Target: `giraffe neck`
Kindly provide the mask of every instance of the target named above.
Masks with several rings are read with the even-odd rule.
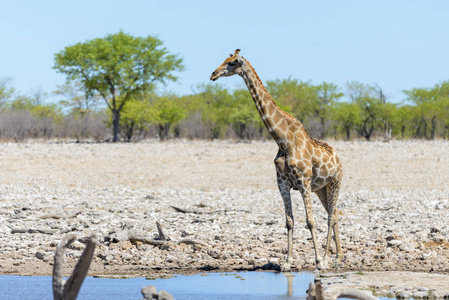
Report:
[[[287,126],[279,126],[282,122],[286,122],[285,125],[289,124],[293,118],[279,108],[274,101],[266,89],[253,68],[245,58],[243,66],[242,67],[243,71],[241,75],[245,82],[257,108],[263,123],[266,127],[271,136],[272,136],[278,145],[285,144],[288,138],[288,130]]]

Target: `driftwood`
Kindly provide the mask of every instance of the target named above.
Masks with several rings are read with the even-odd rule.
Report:
[[[98,242],[95,236],[91,236],[87,242],[86,246],[73,272],[67,281],[64,280],[62,275],[64,251],[69,245],[75,241],[77,235],[69,234],[58,243],[54,260],[53,277],[52,281],[53,285],[53,296],[55,300],[75,300],[78,294],[85,277],[87,274],[94,252],[96,246]]]
[[[192,245],[194,252],[204,247],[204,245],[200,243],[190,239],[183,239],[176,241],[172,241],[168,236],[164,234],[163,229],[160,223],[156,221],[156,225],[158,230],[158,234],[155,238],[147,237],[148,236],[130,235],[129,238],[130,242],[134,244],[139,243],[146,244],[154,246],[163,247],[168,247],[174,245],[186,244],[187,245]]]
[[[138,242],[155,246],[163,246],[168,245],[171,243],[168,241],[164,241],[148,237],[142,236],[133,235],[128,237],[131,243],[135,244]]]
[[[158,236],[154,239],[162,241],[166,241],[170,240],[163,232],[163,231],[162,227],[158,221],[156,221],[156,225],[158,230]]]
[[[320,279],[316,279],[311,282],[307,291],[307,300],[335,300],[339,298],[346,298],[364,300],[380,300],[374,296],[367,292],[361,291],[356,289],[340,287],[331,287],[325,290],[323,290]]]
[[[82,213],[81,211],[77,211],[77,212],[70,214],[63,215],[57,214],[48,214],[40,216],[38,217],[41,219],[49,219],[47,218],[56,219],[69,219],[77,217],[78,215]]]
[[[11,228],[11,232],[12,234],[19,233],[39,233],[51,235],[57,232],[57,230],[51,229],[36,229],[28,228],[30,229],[24,228]]]
[[[178,212],[183,213],[203,214],[212,214],[219,213],[238,212],[251,213],[251,211],[250,210],[238,209],[233,210],[235,209],[230,210],[228,209],[224,209],[212,211],[206,211],[191,209],[185,208],[181,208],[174,206],[170,206]]]
[[[87,239],[86,247],[81,256],[74,270],[66,283],[62,275],[64,250],[77,239],[75,234],[69,234],[62,239],[58,244],[56,250],[54,262],[52,285],[53,283],[53,296],[55,300],[74,300],[76,299],[82,284],[88,272],[89,267],[92,260],[95,248],[98,243],[96,237],[93,235]],[[167,292],[162,290],[158,292],[156,288],[150,285],[142,288],[141,292],[145,300],[147,299],[170,300],[174,300],[173,296]]]
[[[149,245],[161,247],[161,246],[168,247],[171,245],[177,245],[181,244],[192,245],[193,250],[195,251],[204,247],[204,245],[198,242],[194,241],[190,239],[182,239],[176,242],[166,241],[150,238],[151,237],[139,236],[134,235],[129,237],[130,242],[134,244],[138,243],[139,242],[143,244],[149,244]]]

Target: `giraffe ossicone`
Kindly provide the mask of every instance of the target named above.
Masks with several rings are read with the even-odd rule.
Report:
[[[276,170],[277,182],[284,204],[286,220],[288,246],[286,263],[281,266],[282,271],[290,270],[293,259],[293,232],[294,222],[290,190],[298,190],[301,194],[305,205],[307,226],[311,232],[315,253],[317,268],[322,269],[326,268],[328,263],[333,230],[337,253],[336,265],[340,266],[343,256],[340,241],[338,223],[338,212],[336,207],[343,174],[342,165],[334,148],[323,142],[316,140],[309,135],[301,122],[279,108],[265,88],[254,69],[246,59],[239,55],[240,49],[236,49],[212,74],[210,78],[213,82],[221,77],[231,76],[236,74],[242,77],[253,99],[257,109],[266,128],[277,144],[279,149],[274,161]],[[315,231],[315,222],[312,212],[312,201],[311,196],[312,192],[316,193],[328,214],[328,232],[325,252],[323,257],[321,257]]]

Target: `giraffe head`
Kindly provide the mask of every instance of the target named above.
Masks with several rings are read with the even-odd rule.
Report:
[[[239,55],[240,49],[236,49],[233,55],[231,53],[230,55],[212,74],[210,78],[210,80],[214,81],[221,77],[231,76],[236,74],[241,75],[243,71],[242,70],[242,65],[244,61],[242,57]]]

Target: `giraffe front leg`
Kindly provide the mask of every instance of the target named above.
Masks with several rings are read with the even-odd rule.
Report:
[[[310,209],[310,213],[306,213],[307,217],[307,226],[309,229],[311,233],[315,252],[316,261],[316,265],[317,269],[321,270],[327,268],[327,258],[323,259],[323,258],[320,254],[319,248],[316,236],[315,227],[315,222],[312,215],[311,211]]]
[[[318,269],[322,269],[326,268],[325,262],[323,260],[320,254],[317,240],[315,230],[315,221],[313,217],[312,208],[311,189],[309,180],[303,180],[303,188],[301,192],[305,206],[306,216],[307,227],[308,227],[311,233],[314,247],[316,260],[316,264]]]
[[[278,184],[280,190],[284,205],[286,218],[287,238],[288,243],[287,248],[287,258],[285,263],[281,265],[281,271],[286,272],[290,271],[293,260],[293,234],[294,220],[291,201],[290,190],[286,184],[282,183],[278,183]]]

